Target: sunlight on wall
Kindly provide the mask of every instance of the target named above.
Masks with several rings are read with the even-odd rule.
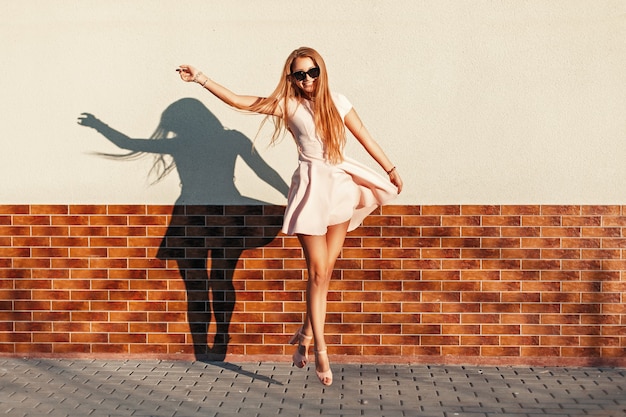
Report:
[[[167,107],[185,97],[198,99],[226,127],[254,141],[261,117],[233,111],[197,86],[180,83],[174,70],[181,63],[191,63],[236,92],[265,96],[273,90],[288,52],[304,44],[318,49],[328,62],[332,88],[348,96],[366,124],[400,170],[407,185],[396,204],[584,204],[625,203],[626,165],[622,161],[626,151],[624,112],[626,108],[626,4],[622,1],[505,1],[319,0],[302,11],[287,0],[152,2],[154,1],[26,1],[0,4],[1,104],[6,149],[0,171],[5,181],[0,191],[0,203],[97,203],[172,204],[181,196],[181,177],[176,170],[155,185],[148,177],[153,162],[151,157],[128,160],[105,158],[100,153],[124,153],[92,129],[77,125],[76,118],[85,111],[133,138],[148,138],[156,130]],[[233,173],[234,184],[245,197],[280,205],[285,197],[239,158]],[[264,129],[256,140],[258,155],[288,183],[296,162],[295,149],[289,136],[276,147],[266,147],[268,132]],[[207,190],[200,202],[210,204],[226,200],[213,182],[226,180],[206,177]],[[213,153],[195,160],[191,168],[230,168]],[[353,142],[347,152],[372,166],[376,164]]]

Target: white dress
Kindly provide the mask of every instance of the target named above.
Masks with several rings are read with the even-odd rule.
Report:
[[[376,207],[387,203],[397,196],[397,188],[386,178],[358,162],[345,157],[342,163],[332,164],[326,160],[324,146],[316,133],[311,105],[309,101],[298,102],[293,99],[288,108],[288,126],[294,137],[298,148],[299,158],[298,166],[292,177],[282,232],[288,234],[325,235],[328,226],[350,221],[348,231],[355,230]],[[333,93],[332,98],[343,120],[353,106],[344,95]]]

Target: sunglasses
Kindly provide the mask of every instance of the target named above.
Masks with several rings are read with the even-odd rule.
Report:
[[[314,67],[306,71],[301,71],[293,72],[291,75],[298,81],[305,81],[307,74],[310,78],[314,79],[318,78],[320,74],[320,68],[318,67]]]

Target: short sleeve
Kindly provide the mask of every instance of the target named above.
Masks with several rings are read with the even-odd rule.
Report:
[[[332,93],[332,97],[336,107],[342,119],[346,118],[345,117],[353,107],[350,101],[344,95],[337,93]]]

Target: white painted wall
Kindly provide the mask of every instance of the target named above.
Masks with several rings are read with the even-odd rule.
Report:
[[[149,157],[131,161],[111,160],[97,154],[119,151],[98,133],[75,123],[79,113],[90,112],[131,137],[146,138],[155,130],[166,107],[184,97],[198,98],[224,125],[254,139],[261,117],[231,110],[197,86],[180,82],[174,69],[183,62],[198,66],[209,76],[237,92],[264,95],[273,90],[288,52],[302,45],[315,47],[327,60],[333,89],[348,95],[368,127],[401,171],[407,185],[397,204],[591,204],[626,203],[626,6],[625,0],[318,0],[310,3],[287,0],[29,0],[0,2],[0,112],[5,146],[1,166],[0,204],[57,203],[106,203],[171,204],[181,195],[176,171],[154,186],[147,176],[153,160]],[[257,140],[259,154],[288,182],[297,159],[290,137],[274,148],[266,148],[265,129]],[[268,203],[285,203],[282,195],[257,178],[245,164],[237,163],[235,183],[243,194]],[[193,180],[192,190],[208,189],[195,203],[230,203],[210,178]],[[213,153],[186,162],[191,170],[222,163]],[[375,166],[362,151],[351,143],[349,155]]]

